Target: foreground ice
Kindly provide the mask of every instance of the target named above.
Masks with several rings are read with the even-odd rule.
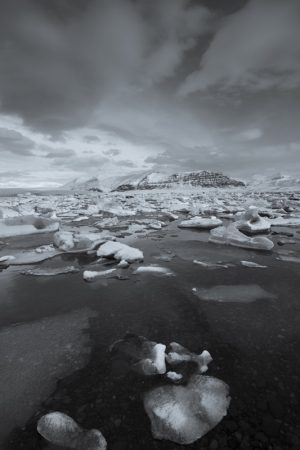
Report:
[[[175,342],[169,343],[171,350],[166,357],[167,362],[172,366],[180,364],[181,362],[190,361],[196,362],[198,369],[198,373],[205,373],[208,369],[208,365],[212,360],[210,353],[205,349],[201,354],[197,355],[197,354],[191,352],[187,349],[181,345]]]
[[[215,217],[208,218],[204,218],[200,216],[196,216],[192,218],[187,220],[182,221],[178,226],[181,228],[191,228],[208,229],[212,229],[222,225],[223,221]]]
[[[74,266],[66,266],[68,267],[56,268],[44,268],[46,269],[41,268],[33,269],[29,269],[25,271],[21,273],[25,275],[36,276],[54,276],[67,274],[71,274],[78,273],[79,269]]]
[[[223,303],[228,302],[249,303],[261,299],[273,299],[277,297],[273,294],[269,293],[258,285],[254,284],[250,284],[248,285],[221,285],[215,286],[211,288],[192,288],[195,295],[202,300],[209,301],[214,301]]]
[[[68,231],[60,231],[54,234],[54,245],[61,250],[68,252],[84,252],[95,249],[98,246],[103,243],[108,239],[112,238],[109,234],[105,233],[84,233]]]
[[[121,360],[136,372],[145,375],[151,375],[164,374],[166,371],[165,354],[166,346],[149,340],[142,336],[131,334],[127,334],[123,339],[116,342],[111,346],[111,352],[114,358]]]
[[[100,431],[95,429],[85,430],[81,427],[69,416],[60,412],[52,412],[45,415],[40,418],[37,424],[37,430],[41,436],[53,444],[67,448],[72,449],[97,450],[105,450],[107,447],[107,443],[104,437]]]
[[[178,385],[168,385],[155,388],[148,392],[144,397],[144,407],[150,419],[153,437],[157,439],[165,439],[180,444],[190,444],[199,439],[218,424],[227,413],[230,401],[229,392],[229,387],[222,381],[216,378],[200,375],[193,375],[186,386]]]
[[[175,274],[169,269],[164,267],[151,265],[152,266],[141,266],[136,269],[134,273],[136,274],[147,273],[159,274],[169,276],[171,276]]]
[[[254,262],[250,261],[243,261],[242,259],[241,263],[244,267],[253,268],[267,268],[267,266],[258,264]]]
[[[258,210],[255,206],[250,206],[245,213],[238,217],[238,221],[236,223],[237,228],[241,231],[244,231],[250,234],[262,233],[270,230],[271,225],[269,220],[262,217],[258,214]]]
[[[220,244],[225,244],[248,249],[259,250],[263,250],[267,251],[272,249],[274,247],[274,243],[269,239],[265,237],[259,236],[252,238],[245,235],[237,229],[236,225],[237,224],[233,223],[226,227],[224,226],[213,229],[210,233],[209,242]]]
[[[8,217],[0,220],[0,238],[5,238],[9,237],[25,235],[41,233],[47,233],[57,231],[59,228],[59,223],[57,219],[53,219],[49,218],[32,215],[27,215],[25,216],[20,216]]]
[[[101,245],[97,251],[97,256],[107,258],[113,258],[119,261],[126,261],[129,263],[143,261],[144,257],[142,251],[138,249],[119,242],[109,241],[102,245]]]

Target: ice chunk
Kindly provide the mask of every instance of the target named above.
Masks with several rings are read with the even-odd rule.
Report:
[[[223,221],[215,217],[208,218],[204,218],[200,216],[196,216],[192,218],[181,222],[178,226],[181,228],[193,228],[208,229],[212,229],[222,225]]]
[[[0,264],[3,263],[9,263],[15,259],[15,256],[10,255],[7,255],[0,257]]]
[[[136,274],[147,273],[159,274],[169,276],[175,275],[174,274],[170,269],[163,267],[152,265],[150,266],[141,266],[136,269],[134,273]]]
[[[94,249],[101,244],[102,244],[112,237],[106,233],[85,233],[66,231],[60,231],[54,234],[54,245],[61,250],[68,252],[85,252]]]
[[[258,214],[258,210],[255,206],[250,206],[246,212],[240,217],[236,223],[237,228],[241,231],[244,231],[250,234],[262,233],[270,230],[271,225],[269,220],[262,217]]]
[[[56,219],[52,219],[38,216],[30,215],[25,216],[20,216],[8,217],[0,220],[0,237],[5,238],[15,236],[34,234],[41,233],[47,233],[57,231],[59,228],[59,223]]]
[[[186,386],[178,385],[170,385],[157,387],[145,394],[144,399],[144,407],[150,419],[153,437],[157,439],[165,439],[180,444],[190,444],[199,439],[218,424],[227,413],[230,401],[229,392],[229,387],[222,381],[216,378],[199,375],[194,375]]]
[[[21,272],[21,273],[25,275],[38,276],[54,276],[66,274],[71,274],[78,273],[79,269],[73,266],[67,266],[69,267],[57,268],[43,268],[31,269]]]
[[[205,349],[201,354],[197,355],[197,354],[191,352],[187,349],[181,345],[173,341],[170,345],[171,350],[166,356],[166,360],[171,366],[176,365],[184,361],[193,361],[197,363],[199,373],[205,373],[208,369],[208,365],[212,360],[210,353]]]
[[[152,375],[163,374],[166,372],[165,353],[166,346],[149,340],[142,336],[138,336],[133,334],[127,334],[123,339],[114,343],[111,347],[112,354],[115,360],[122,360],[127,366],[135,371],[144,375]]]
[[[204,262],[197,260],[193,260],[193,263],[199,265],[204,268],[210,269],[214,269],[227,268],[230,266],[226,264],[214,263]]]
[[[119,242],[108,241],[104,244],[100,246],[97,252],[97,256],[107,258],[113,258],[119,261],[125,260],[129,263],[141,261],[144,259],[143,252],[138,249]]]
[[[270,222],[271,226],[275,226],[282,227],[287,226],[291,227],[295,227],[300,226],[300,217],[290,217],[292,216],[287,217],[283,216],[284,217],[279,217],[271,219],[270,218]]]
[[[211,288],[192,288],[195,295],[202,300],[208,301],[225,302],[230,302],[249,303],[261,299],[273,299],[277,297],[273,294],[268,292],[259,286],[255,284],[251,284],[247,285],[221,285],[215,286]]]
[[[60,412],[52,412],[45,415],[40,418],[37,424],[37,430],[41,436],[53,444],[72,449],[99,450],[105,450],[107,447],[107,443],[104,437],[100,431],[95,429],[85,430],[81,427],[69,416]]]
[[[269,239],[261,236],[257,236],[252,238],[245,235],[237,229],[236,225],[237,224],[233,223],[226,227],[224,226],[213,229],[210,233],[209,242],[220,244],[224,244],[249,249],[259,250],[263,250],[267,251],[272,249],[274,247],[274,243]]]
[[[181,380],[183,376],[181,376],[183,375],[173,371],[168,371],[166,374],[167,378],[168,378],[173,381],[176,382]]]
[[[250,261],[241,261],[241,264],[246,267],[251,268],[267,268],[267,266],[258,264],[254,262]]]
[[[113,273],[114,274],[113,276],[116,276],[116,270],[117,269],[114,268],[110,269],[102,271],[91,271],[87,270],[83,272],[83,278],[84,280],[89,282],[94,281],[98,278],[111,278]]]

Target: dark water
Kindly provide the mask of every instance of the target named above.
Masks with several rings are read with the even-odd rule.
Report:
[[[198,354],[206,348],[214,358],[207,374],[219,377],[229,384],[232,399],[228,415],[218,426],[189,448],[293,449],[299,449],[300,329],[299,325],[300,311],[299,295],[300,289],[300,264],[276,260],[278,245],[275,252],[266,254],[206,243],[207,234],[186,230],[177,230],[175,223],[168,231],[158,232],[135,243],[145,253],[145,264],[154,263],[170,268],[175,272],[176,277],[161,277],[148,274],[130,276],[128,280],[110,280],[88,284],[83,281],[81,274],[45,278],[27,277],[19,274],[14,267],[0,273],[0,323],[4,330],[10,330],[12,338],[9,345],[14,346],[14,331],[19,326],[40,327],[36,340],[45,333],[50,336],[38,351],[47,354],[60,335],[67,334],[70,323],[75,324],[70,333],[70,344],[76,347],[78,339],[77,332],[85,337],[86,359],[79,364],[80,354],[73,355],[64,375],[51,384],[49,380],[55,378],[51,364],[57,366],[62,362],[46,358],[43,363],[44,372],[38,371],[28,362],[27,372],[33,381],[40,376],[41,388],[47,386],[44,397],[39,398],[21,426],[13,427],[13,417],[2,436],[2,450],[59,448],[47,445],[36,433],[36,420],[44,413],[55,409],[69,414],[84,427],[101,429],[108,442],[108,449],[177,449],[181,446],[165,441],[154,441],[151,435],[150,423],[143,409],[142,398],[144,392],[162,381],[156,378],[144,379],[113,364],[109,352],[109,346],[129,331],[166,344],[175,340]],[[277,298],[250,303],[219,303],[202,301],[192,294],[192,288],[235,284],[242,285],[257,284]],[[230,262],[236,265],[227,269],[209,270],[193,264],[193,259]],[[68,257],[68,261],[55,260],[42,265],[84,264],[88,261]],[[245,268],[238,264],[240,260],[250,260],[269,267],[267,269]],[[172,253],[176,255],[170,262],[160,261],[155,257]],[[21,388],[20,407],[31,399]],[[17,378],[13,369],[9,377],[22,385],[22,377]],[[299,251],[299,240],[297,245],[283,247]],[[34,354],[36,343],[33,337],[30,342]],[[53,331],[49,334],[49,322]]]

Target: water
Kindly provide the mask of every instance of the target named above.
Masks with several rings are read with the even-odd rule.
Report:
[[[5,397],[6,425],[1,434],[2,450],[59,448],[47,445],[36,433],[36,420],[42,413],[58,410],[68,414],[85,427],[100,429],[106,438],[110,449],[173,449],[181,447],[166,441],[154,441],[151,435],[150,423],[143,409],[142,398],[144,392],[162,382],[156,378],[144,379],[113,364],[108,349],[111,344],[129,332],[145,336],[151,340],[167,344],[175,340],[197,354],[206,348],[214,357],[207,374],[223,379],[229,386],[232,399],[228,416],[206,436],[189,448],[206,449],[212,441],[217,441],[218,448],[295,448],[298,444],[300,363],[299,359],[300,339],[299,323],[300,313],[299,295],[300,281],[298,264],[276,260],[276,253],[261,253],[207,243],[207,233],[190,230],[178,230],[175,222],[170,227],[135,242],[136,246],[144,251],[146,265],[157,264],[159,255],[176,254],[172,259],[158,263],[174,272],[175,277],[159,277],[152,274],[131,275],[128,280],[108,280],[85,284],[80,274],[62,275],[58,277],[25,277],[14,267],[0,273],[0,325],[0,346],[2,355],[15,355],[15,361],[5,366],[5,378],[0,372],[0,385],[3,389],[5,379],[10,381]],[[193,286],[209,289],[217,285],[254,285],[259,286],[277,297],[246,303],[225,303],[202,301],[192,293]],[[235,265],[226,269],[209,270],[193,263],[193,259],[215,262],[229,262]],[[65,256],[64,262],[59,258],[43,264],[39,267],[86,264],[85,260]],[[250,259],[269,268],[265,269],[242,267],[238,261]],[[26,408],[26,412],[15,425],[16,410]],[[24,326],[24,341],[18,339],[18,328]],[[25,384],[19,368],[32,383]],[[25,388],[35,383],[39,391]],[[31,237],[39,245],[43,237]],[[291,249],[299,253],[299,243]],[[14,246],[21,245],[17,239]],[[18,359],[23,358],[22,366]]]

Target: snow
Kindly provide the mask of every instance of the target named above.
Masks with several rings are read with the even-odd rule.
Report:
[[[208,229],[212,229],[216,227],[221,226],[223,222],[219,219],[215,217],[208,218],[204,218],[200,216],[196,216],[192,218],[181,222],[178,226],[181,228],[193,228]]]
[[[102,245],[101,245],[97,251],[97,257],[111,258],[112,257],[118,261],[122,261],[123,260],[129,263],[143,261],[144,257],[142,251],[138,249],[119,242],[109,241]]]
[[[72,449],[76,449],[81,448],[87,450],[104,450],[108,447],[105,439],[101,432],[97,430],[84,430],[69,416],[60,412],[52,412],[41,417],[37,424],[37,430],[41,436],[53,444]]]
[[[28,235],[33,234],[44,233],[48,233],[56,231],[59,229],[59,223],[57,220],[33,215],[29,215],[25,216],[20,216],[8,217],[0,220],[0,238],[5,238],[15,236]]]
[[[226,227],[224,226],[216,228],[210,231],[210,235],[209,242],[220,244],[230,245],[243,248],[256,250],[269,251],[274,247],[274,243],[269,239],[263,236],[259,236],[252,238],[245,235],[238,230],[234,222]]]
[[[206,301],[210,301],[224,303],[231,302],[244,303],[248,303],[253,302],[257,300],[268,299],[273,299],[277,297],[273,294],[268,292],[262,288],[258,285],[254,284],[247,285],[220,285],[209,288],[193,288],[194,294],[200,299]]]
[[[87,270],[83,272],[83,279],[90,282],[93,281],[98,278],[105,278],[109,277],[114,273],[116,272],[116,269],[113,268],[111,269],[106,270],[102,271],[91,271]]]

